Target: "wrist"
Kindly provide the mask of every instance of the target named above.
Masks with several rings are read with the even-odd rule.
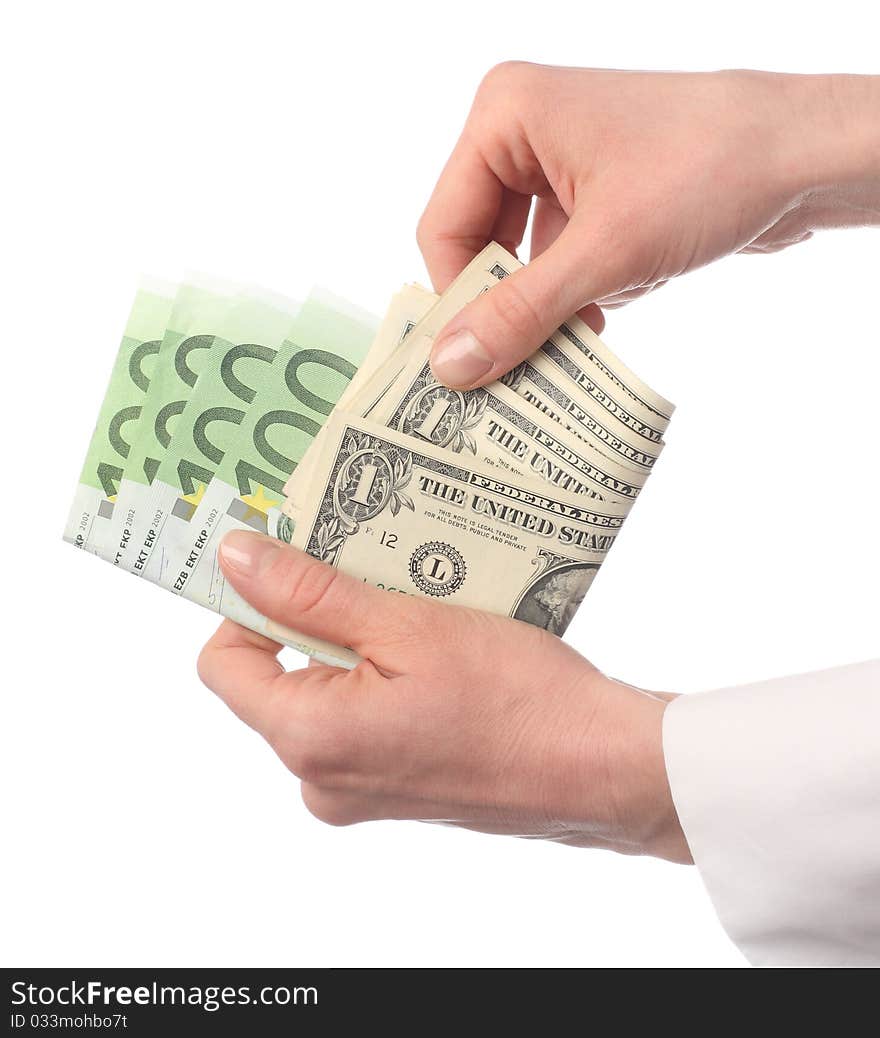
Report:
[[[779,76],[784,99],[779,116],[787,125],[781,129],[790,143],[782,152],[784,157],[781,172],[795,203],[801,208],[807,221],[815,227],[844,226],[880,223],[880,76],[830,75]]]
[[[610,712],[605,775],[612,814],[630,852],[658,857],[677,863],[691,864],[693,860],[674,805],[666,770],[662,736],[664,712],[671,697],[644,691],[604,677],[606,684],[606,703],[614,705]]]

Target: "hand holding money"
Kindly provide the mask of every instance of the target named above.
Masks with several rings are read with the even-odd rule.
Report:
[[[571,318],[505,380],[468,392],[452,391],[434,379],[429,358],[435,337],[458,311],[511,276],[521,266],[503,247],[487,246],[440,298],[414,285],[399,291],[374,337],[369,319],[338,300],[315,296],[304,305],[199,284],[140,292],[118,354],[64,536],[74,544],[229,618],[200,655],[199,674],[241,718],[265,735],[302,784],[305,802],[318,817],[338,825],[373,818],[415,818],[457,823],[472,828],[690,860],[666,781],[660,738],[665,699],[608,680],[560,640],[660,455],[673,406],[644,384],[579,319]],[[282,643],[303,649],[324,664],[287,674],[275,658]]]
[[[877,117],[880,83],[877,76],[791,75],[745,70],[681,73],[559,67],[507,61],[489,71],[476,94],[465,128],[443,171],[419,226],[419,242],[435,287],[441,292],[492,238],[513,247],[523,240],[534,197],[530,265],[497,292],[475,300],[450,323],[433,356],[434,372],[446,384],[467,388],[493,381],[529,355],[569,315],[590,304],[583,316],[599,331],[597,306],[618,307],[682,274],[733,252],[770,253],[805,240],[818,228],[880,223]]]
[[[563,642],[538,628],[467,608],[450,609],[433,600],[384,592],[256,532],[236,532],[226,539],[219,555],[227,579],[254,608],[280,626],[293,625],[314,640],[348,644],[367,661],[352,672],[322,665],[287,673],[276,660],[279,644],[226,621],[203,650],[198,666],[201,677],[241,719],[266,737],[287,767],[302,780],[304,802],[319,819],[338,825],[374,819],[437,820],[491,833],[548,838],[562,843],[652,854],[685,863],[691,859],[669,793],[660,743],[664,696],[646,694],[606,678]]]

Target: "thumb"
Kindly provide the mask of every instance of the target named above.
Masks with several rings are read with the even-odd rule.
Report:
[[[432,348],[431,365],[434,376],[445,385],[458,389],[467,389],[486,384],[500,377],[534,352],[568,318],[587,304],[608,294],[608,286],[616,281],[609,270],[600,269],[602,251],[597,248],[588,227],[573,218],[552,244],[536,258],[464,307],[443,329]]]
[[[364,583],[274,538],[247,531],[232,531],[223,538],[218,554],[223,573],[239,594],[267,618],[310,636],[344,646],[388,669],[394,669],[408,662],[412,648],[424,642],[425,632],[443,623],[435,604],[410,595],[395,594]]]

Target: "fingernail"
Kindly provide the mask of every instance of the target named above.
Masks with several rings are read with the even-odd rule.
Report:
[[[493,365],[493,360],[477,338],[469,330],[463,329],[441,338],[434,348],[431,360],[432,372],[439,381],[451,387],[462,387],[467,386],[478,380],[488,373]]]
[[[226,567],[244,576],[255,576],[269,564],[280,549],[280,545],[278,541],[258,533],[238,530],[229,532],[222,540],[219,553],[222,561]]]

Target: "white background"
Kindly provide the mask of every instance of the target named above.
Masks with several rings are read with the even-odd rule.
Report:
[[[748,65],[794,71],[878,71],[877,26],[865,23],[870,4],[666,3],[344,4],[178,3],[21,5],[0,27],[5,153],[2,166],[4,667],[2,708],[4,825],[2,957],[6,965],[424,965],[739,966],[744,962],[720,929],[695,869],[401,822],[332,829],[312,819],[299,802],[296,783],[263,743],[198,683],[194,661],[216,618],[62,544],[60,532],[139,272],[173,276],[192,268],[302,296],[314,280],[378,313],[402,281],[426,277],[414,240],[414,226],[484,71],[506,57],[565,64],[702,69]],[[655,688],[690,691],[877,656],[877,535],[878,232],[831,232],[777,257],[733,257],[609,317],[608,344],[679,406],[662,461],[569,634],[574,645],[613,675]]]

